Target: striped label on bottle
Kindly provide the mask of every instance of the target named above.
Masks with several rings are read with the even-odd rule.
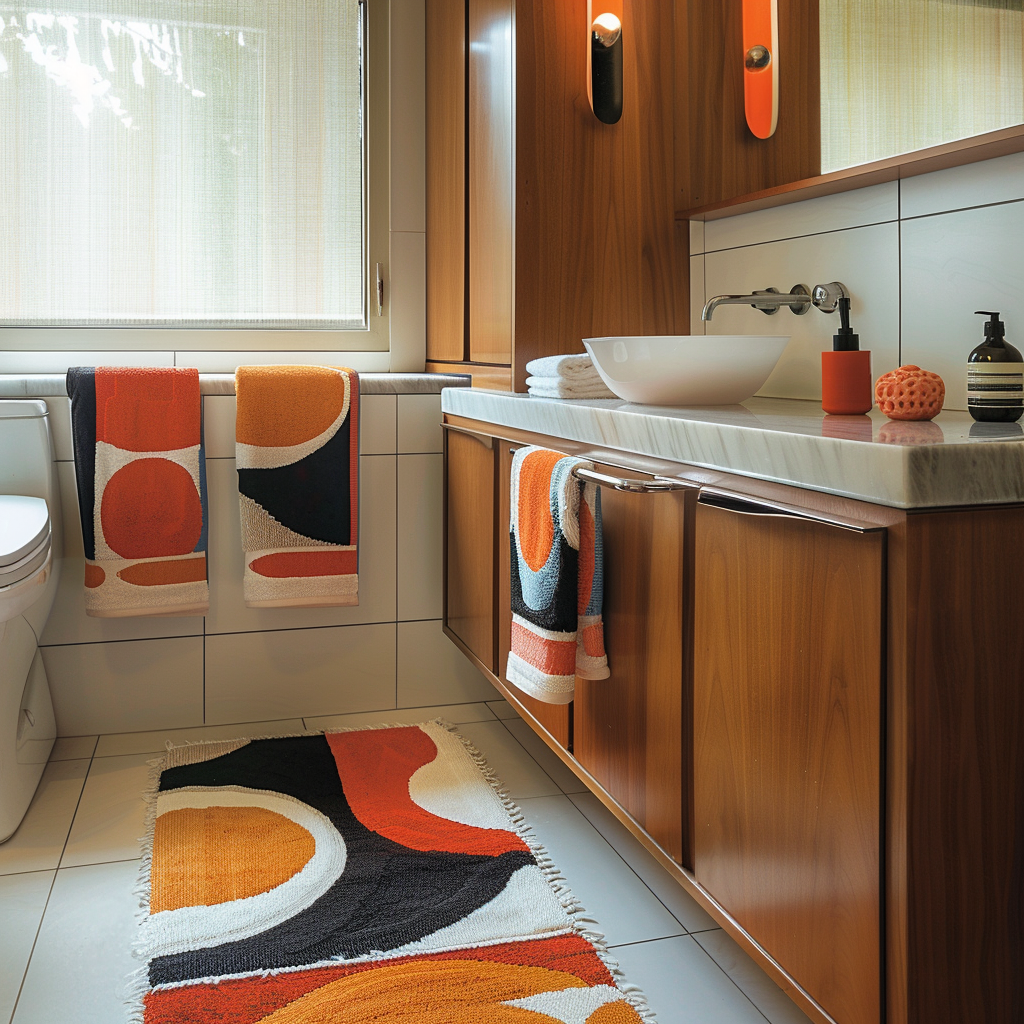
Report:
[[[967,382],[968,406],[978,408],[1002,408],[1019,409],[1024,407],[1024,363],[1000,362],[1002,363],[968,363]]]

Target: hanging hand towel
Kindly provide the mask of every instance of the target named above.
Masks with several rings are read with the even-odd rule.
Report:
[[[241,366],[236,371],[236,461],[239,480],[242,545],[245,554],[244,599],[248,607],[320,607],[357,605],[358,467],[359,387],[355,370],[322,366]]]
[[[565,704],[573,700],[576,675],[588,679],[604,679],[610,675],[604,646],[602,617],[603,573],[600,496],[595,484],[584,484],[571,474],[574,466],[593,468],[591,463],[538,447],[523,447],[514,454],[511,475],[511,578],[512,636],[505,678],[529,695],[546,703]]]
[[[198,370],[191,368],[135,368],[79,367],[68,369],[67,389],[71,404],[76,475],[84,543],[86,614],[96,617],[171,615],[203,615],[208,609],[206,483]]]

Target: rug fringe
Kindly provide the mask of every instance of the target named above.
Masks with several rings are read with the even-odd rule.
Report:
[[[439,717],[424,723],[381,723],[365,726],[266,736],[240,737],[250,741],[323,735],[327,733],[357,732],[435,724],[457,737],[501,802],[517,835],[525,842],[538,865],[545,880],[567,914],[568,922],[567,932],[575,933],[592,945],[596,953],[611,975],[616,987],[645,1024],[659,1024],[641,988],[627,980],[619,964],[608,950],[606,937],[594,919],[586,916],[585,909],[526,820],[523,813],[480,751],[459,731],[459,727]],[[204,746],[235,742],[216,739],[166,744],[167,753],[148,762],[149,778],[145,796],[145,834],[140,840],[143,849],[138,880],[133,891],[138,900],[136,917],[140,927],[148,916],[151,885],[152,853],[160,776],[170,760],[170,753],[174,748]],[[158,990],[165,986],[149,986],[148,964],[144,964],[131,974],[126,984],[125,1001],[129,1009],[128,1024],[144,1024],[145,996],[151,989]],[[319,965],[305,965],[301,968],[289,968],[257,972],[249,976],[272,976]],[[236,975],[195,979],[193,984],[216,984]],[[380,952],[370,952],[347,963],[380,958]],[[141,936],[133,945],[133,954],[142,960]],[[502,938],[493,944],[515,940]]]

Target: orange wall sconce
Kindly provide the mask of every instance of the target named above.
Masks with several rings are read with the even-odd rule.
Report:
[[[623,70],[622,3],[609,0],[587,0],[588,44],[588,92],[592,109],[596,117],[605,124],[615,124],[621,119],[623,104]]]
[[[749,129],[757,138],[766,139],[772,136],[776,130],[778,118],[779,65],[778,60],[778,17],[777,0],[742,0],[742,22],[744,65],[743,71],[745,116]]]

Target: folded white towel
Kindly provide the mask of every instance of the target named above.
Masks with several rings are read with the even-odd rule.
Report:
[[[549,398],[582,399],[612,399],[617,398],[599,378],[595,381],[577,381],[554,377],[542,377],[530,376],[526,381],[530,395]]]
[[[575,380],[581,377],[600,379],[591,359],[588,354],[574,354],[543,357],[529,361],[526,365],[527,374],[537,377],[563,378]]]

